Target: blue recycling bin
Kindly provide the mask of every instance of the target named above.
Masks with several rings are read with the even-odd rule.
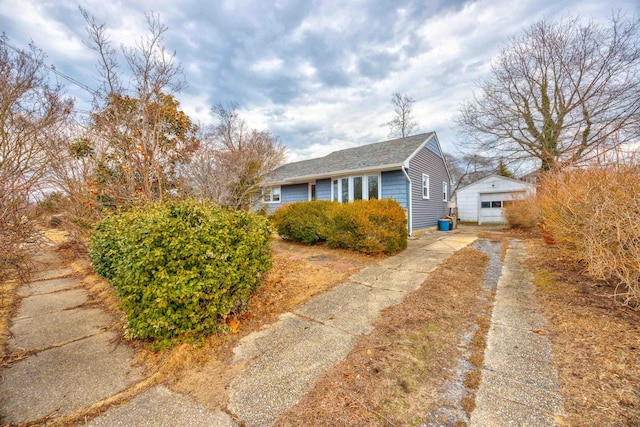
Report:
[[[439,219],[438,222],[438,229],[441,231],[449,231],[450,229],[450,220],[448,219]]]

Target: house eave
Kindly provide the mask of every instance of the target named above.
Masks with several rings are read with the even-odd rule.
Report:
[[[458,193],[461,191],[466,190],[480,184],[493,178],[497,178],[501,180],[514,182],[515,183],[520,184],[527,187],[535,187],[535,185],[525,181],[516,178],[506,177],[495,174],[490,174],[476,181],[458,189],[457,192]]]
[[[396,164],[378,165],[365,168],[350,169],[334,171],[323,173],[313,174],[301,176],[297,176],[281,180],[265,182],[265,185],[273,186],[276,185],[287,185],[308,182],[312,180],[324,179],[348,175],[352,175],[360,173],[382,172],[401,169],[403,167],[403,163],[398,163]]]

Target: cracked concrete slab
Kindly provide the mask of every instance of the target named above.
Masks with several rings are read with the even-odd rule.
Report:
[[[548,390],[531,384],[526,383],[510,378],[506,378],[502,375],[487,371],[483,371],[482,376],[482,380],[485,385],[485,392],[497,398],[504,399],[531,407],[533,406],[538,407],[551,414],[562,412],[562,400],[557,393]]]
[[[562,415],[562,402],[558,389],[557,372],[552,362],[552,347],[543,330],[546,321],[538,311],[534,292],[533,275],[525,268],[527,255],[526,249],[521,242],[512,241],[507,251],[501,276],[498,281],[490,328],[488,334],[483,367],[481,373],[482,379],[476,395],[476,408],[471,415],[471,426],[518,426],[523,425],[556,426],[555,415]]]
[[[16,316],[16,320],[31,318],[41,317],[53,312],[65,310],[85,303],[88,299],[87,292],[83,289],[71,289],[63,291],[36,295],[22,299],[19,306]]]
[[[38,419],[49,414],[64,415],[124,390],[127,386],[141,379],[141,369],[131,366],[133,350],[123,345],[118,345],[116,334],[108,332],[34,354],[1,370],[4,382],[0,388],[0,406],[4,423],[21,423]]]
[[[406,251],[401,254],[393,256],[385,259],[379,262],[378,265],[380,267],[392,269],[398,269],[402,264],[407,262],[414,256],[412,250],[410,253],[413,255],[408,255]]]
[[[354,283],[345,283],[313,299],[296,311],[298,313],[348,333],[356,335],[369,333],[373,328],[372,324],[378,316],[379,312],[391,305],[401,302],[405,293],[391,290],[379,289]]]
[[[222,427],[233,427],[237,425],[229,414],[221,412],[213,412],[192,401],[188,397],[174,392],[163,386],[156,386],[137,396],[133,399],[120,405],[109,409],[101,415],[84,424],[89,427],[124,427],[135,426],[158,427],[170,426],[175,427],[207,427],[211,426]]]
[[[35,273],[31,277],[32,282],[55,279],[60,278],[64,278],[73,275],[73,269],[69,268],[59,268],[57,269],[53,269]]]
[[[402,263],[398,268],[409,271],[417,273],[426,274],[430,273],[435,270],[442,261],[447,258],[447,256],[440,258],[434,258],[426,256],[422,257],[419,253],[417,256],[407,261]]]
[[[319,374],[345,357],[355,339],[354,335],[311,321],[302,319],[292,314],[282,316],[280,320],[265,332],[256,337],[246,336],[235,350],[237,361],[252,359],[250,364],[230,384],[228,409],[249,426],[264,426],[271,425],[280,413],[297,403]]]
[[[104,330],[111,322],[111,317],[102,310],[94,308],[80,308],[49,313],[45,320],[41,315],[36,317],[23,315],[21,319],[16,319],[10,329],[12,336],[7,343],[10,350],[31,349],[45,348],[58,345],[98,333]]]
[[[373,266],[364,269],[349,278],[350,281],[365,284],[365,285],[381,289],[401,291],[405,292],[417,289],[424,281],[426,277],[425,273],[417,272],[405,269],[400,269],[396,270],[377,266]]]
[[[19,296],[29,296],[53,292],[77,286],[79,285],[79,279],[72,277],[68,277],[68,278],[52,279],[33,282],[20,287],[17,292]]]

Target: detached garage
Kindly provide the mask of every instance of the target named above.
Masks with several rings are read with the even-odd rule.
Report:
[[[479,224],[500,224],[506,222],[503,215],[503,207],[524,196],[528,193],[535,192],[535,187],[533,184],[511,178],[495,175],[490,175],[474,183],[458,189],[456,198],[458,210],[458,216],[462,222],[476,222]]]

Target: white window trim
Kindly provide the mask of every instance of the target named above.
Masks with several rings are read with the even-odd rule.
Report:
[[[378,199],[379,201],[382,197],[382,186],[381,173],[376,173],[378,174],[369,174],[363,175],[363,199],[365,194],[366,196],[366,200],[369,200],[369,185],[368,180],[369,176],[376,176],[378,181]]]
[[[277,203],[281,203],[282,195],[281,186],[275,186],[273,187],[267,187],[263,188],[262,197],[262,201],[265,203],[272,204]],[[275,190],[277,190],[278,200],[274,200],[274,194]],[[265,200],[267,196],[269,196],[269,200]]]
[[[316,200],[317,198],[317,183],[315,180],[313,181],[308,182],[308,201],[312,201],[312,185],[315,185],[316,187]],[[331,182],[332,184],[332,181]]]
[[[448,183],[444,181],[442,183],[442,189],[443,197],[442,201],[445,202],[449,201],[448,200]]]
[[[350,193],[350,200],[354,200],[355,202],[355,178],[360,178],[361,180],[361,200],[367,200],[368,194],[366,195],[364,194],[364,190],[367,185],[364,181],[366,178],[367,180],[366,175],[356,175],[349,177]]]
[[[362,200],[369,200],[368,177],[371,176],[376,176],[378,181],[378,199],[382,198],[381,173],[370,173],[368,174],[360,174],[348,176],[339,176],[331,178],[331,200],[335,200],[341,203],[346,202],[342,200],[342,179],[348,179],[348,198],[347,202],[351,202],[354,201],[354,192],[353,177],[362,177]],[[338,180],[337,196],[334,192],[334,180]]]
[[[423,200],[424,199],[430,199],[430,178],[428,174],[422,174],[421,192]],[[425,194],[425,188],[426,190],[426,197]],[[425,185],[426,182],[426,187]]]

